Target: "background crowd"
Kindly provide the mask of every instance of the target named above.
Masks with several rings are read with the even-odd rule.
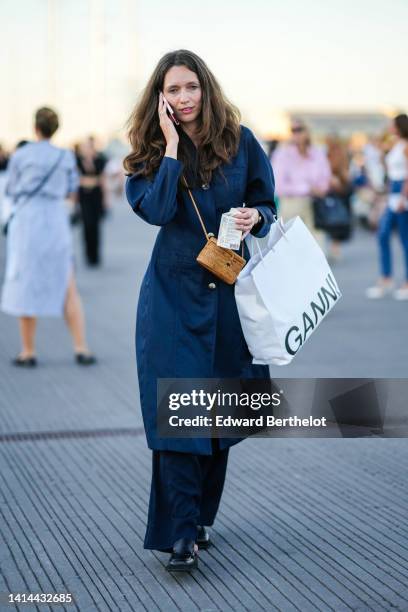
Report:
[[[356,222],[377,233],[380,275],[378,283],[366,290],[366,298],[375,299],[383,297],[394,290],[393,295],[397,300],[408,300],[408,116],[402,112],[390,121],[388,130],[382,134],[372,136],[355,148],[352,141],[343,140],[335,134],[328,134],[321,146],[314,145],[308,128],[299,118],[291,121],[291,142],[280,144],[270,142],[271,160],[276,180],[276,190],[280,213],[285,220],[299,214],[325,250],[330,262],[334,263],[341,257],[340,244],[350,240]],[[400,287],[395,290],[392,261],[391,238],[394,230],[398,230],[405,268],[405,278]]]
[[[125,177],[122,164],[126,146],[116,141],[101,151],[93,135],[75,144],[68,157],[55,173],[59,163],[54,151],[65,151],[49,143],[58,126],[58,117],[52,109],[44,108],[37,112],[35,122],[36,141],[23,140],[17,143],[14,153],[0,146],[0,196],[1,216],[4,232],[12,223],[12,232],[7,232],[7,262],[2,294],[2,311],[19,317],[23,351],[12,361],[17,365],[36,365],[34,341],[36,316],[59,315],[63,313],[73,337],[77,363],[90,364],[96,360],[87,347],[81,301],[73,280],[68,280],[73,256],[67,233],[68,224],[81,226],[84,261],[89,267],[99,267],[102,261],[102,245],[101,228],[103,221],[119,203],[123,203]],[[359,237],[358,226],[372,232],[378,243],[378,263],[373,262],[373,276],[376,265],[380,272],[377,284],[361,289],[369,299],[379,299],[391,293],[396,300],[408,300],[408,116],[400,114],[390,120],[388,131],[380,134],[370,135],[356,143],[331,133],[315,142],[306,123],[300,118],[292,118],[289,138],[280,142],[276,140],[262,143],[269,155],[274,172],[278,214],[286,221],[299,215],[322,247],[333,266],[343,255],[343,244]],[[405,279],[397,289],[394,285],[391,242],[394,229],[399,233],[405,269]],[[50,172],[40,180],[41,197],[37,195],[36,206],[27,206],[23,213],[20,196],[34,200],[32,186],[36,182],[30,174],[33,159],[42,160],[44,167],[51,166]],[[61,255],[51,262],[39,255],[47,240],[59,244]],[[59,204],[65,197],[67,201],[63,221]],[[14,268],[19,267],[25,272],[19,276]],[[62,254],[62,243],[68,246]],[[55,198],[55,206],[47,206]],[[64,305],[61,295],[67,296]]]
[[[353,138],[343,138],[333,132],[316,141],[301,118],[291,121],[291,133],[287,140],[272,140],[261,143],[269,154],[273,168],[276,182],[276,198],[280,213],[285,220],[298,214],[314,233],[332,263],[341,257],[340,245],[350,240],[356,223],[372,231],[377,230],[387,205],[389,176],[387,170],[386,159],[397,138],[390,122],[390,130],[377,134],[371,134],[355,143]],[[71,224],[82,224],[82,230],[85,262],[92,267],[101,264],[101,222],[123,198],[124,178],[122,159],[126,151],[126,145],[117,141],[109,144],[103,149],[98,145],[94,136],[90,135],[83,140],[73,145],[80,180],[75,209],[71,214]],[[322,231],[315,227],[314,200],[319,198],[330,198],[342,201],[349,214],[347,223]],[[7,150],[0,144],[0,206],[2,224],[6,223],[12,203],[5,193],[8,161],[12,152]],[[17,143],[16,148],[29,142],[25,140]]]

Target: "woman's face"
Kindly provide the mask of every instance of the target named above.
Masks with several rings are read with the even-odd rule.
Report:
[[[195,122],[199,116],[202,106],[202,90],[197,75],[185,66],[174,66],[166,72],[163,87],[163,92],[166,98],[173,109],[177,118],[181,124],[187,124]]]

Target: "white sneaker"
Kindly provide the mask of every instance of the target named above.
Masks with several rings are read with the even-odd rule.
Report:
[[[397,300],[408,300],[408,288],[404,287],[405,288],[400,288],[395,291],[393,295],[393,297]]]
[[[369,299],[379,299],[384,297],[388,294],[392,292],[393,288],[393,287],[392,283],[388,285],[377,285],[370,287],[366,290],[366,297]]]

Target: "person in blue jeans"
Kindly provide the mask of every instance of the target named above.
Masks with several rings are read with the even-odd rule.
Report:
[[[389,194],[386,208],[379,224],[378,237],[380,252],[380,261],[381,277],[376,285],[367,289],[366,296],[371,299],[382,298],[394,289],[393,280],[391,245],[390,246],[392,232],[394,228],[398,229],[404,255],[405,269],[405,282],[393,293],[396,300],[408,300],[408,116],[403,113],[394,118],[390,128],[395,137],[395,142],[385,159],[389,184]]]

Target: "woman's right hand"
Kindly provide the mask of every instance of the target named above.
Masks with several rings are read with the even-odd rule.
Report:
[[[166,155],[177,158],[177,148],[179,140],[179,136],[175,127],[167,112],[166,104],[164,100],[162,92],[159,92],[159,102],[158,109],[159,119],[159,123],[165,138],[167,147],[166,148]]]

